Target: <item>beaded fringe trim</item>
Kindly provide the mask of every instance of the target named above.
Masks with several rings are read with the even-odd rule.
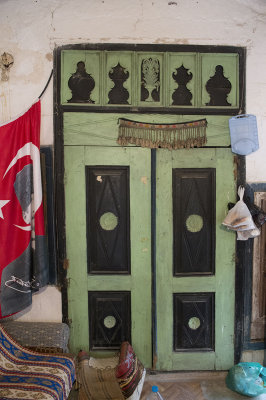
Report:
[[[170,124],[155,124],[145,123],[123,119],[119,119],[119,133],[117,143],[122,146],[130,144],[148,148],[164,148],[172,150],[187,148],[200,147],[204,146],[207,142],[206,130],[207,124],[207,120],[205,119],[184,123]]]

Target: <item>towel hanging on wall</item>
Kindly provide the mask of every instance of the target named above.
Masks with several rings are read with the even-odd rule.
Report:
[[[122,146],[125,146],[129,144],[134,144],[138,146],[150,148],[164,148],[172,150],[187,148],[200,147],[204,146],[207,142],[206,129],[208,120],[204,119],[189,122],[172,124],[162,124],[146,123],[120,118],[119,121],[119,133],[117,143]]]

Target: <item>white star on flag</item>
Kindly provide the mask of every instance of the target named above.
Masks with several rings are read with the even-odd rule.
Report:
[[[2,209],[10,200],[0,200],[0,218],[4,219],[4,218],[3,214]]]

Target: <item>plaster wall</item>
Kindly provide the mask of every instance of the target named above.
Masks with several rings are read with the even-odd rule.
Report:
[[[260,149],[247,157],[247,182],[266,182],[265,156],[266,144],[266,48],[265,44],[266,30],[266,0],[106,0],[44,0],[0,0],[0,21],[1,31],[0,54],[7,52],[14,56],[14,64],[10,71],[8,83],[0,81],[0,124],[16,117],[27,109],[41,93],[50,74],[53,64],[53,51],[56,46],[78,43],[154,43],[177,44],[228,45],[247,47],[247,71],[246,112],[257,115]],[[18,317],[25,320],[61,321],[61,296],[57,288],[49,287],[34,297],[32,306]],[[41,145],[53,145],[53,87],[52,82],[44,95],[42,101]]]

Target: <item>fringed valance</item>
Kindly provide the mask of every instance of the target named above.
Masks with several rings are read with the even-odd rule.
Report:
[[[150,148],[165,148],[171,150],[186,148],[201,147],[207,143],[206,130],[207,124],[207,120],[205,119],[183,123],[169,124],[156,124],[139,122],[121,118],[119,121],[119,133],[117,143],[122,146],[125,146],[129,144],[134,144],[138,146]]]

